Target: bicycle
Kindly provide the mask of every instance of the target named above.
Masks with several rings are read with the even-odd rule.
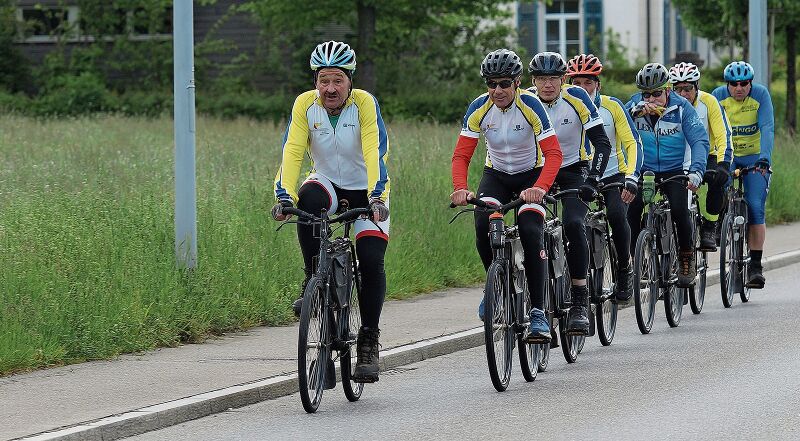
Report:
[[[691,230],[696,266],[696,274],[695,282],[692,287],[688,289],[689,302],[691,309],[694,314],[700,314],[704,304],[708,266],[707,251],[700,250],[700,229],[703,221],[703,217],[699,210],[698,194],[691,191],[690,215],[691,217]]]
[[[754,166],[734,170],[731,178],[735,181],[728,187],[727,196],[727,208],[722,225],[722,234],[720,240],[720,282],[722,301],[725,308],[731,308],[735,293],[739,293],[741,301],[745,303],[749,301],[751,289],[745,285],[749,277],[748,271],[750,259],[749,249],[748,226],[749,221],[747,203],[744,196],[743,183],[743,176],[756,171]]]
[[[605,208],[605,202],[602,192],[611,189],[624,187],[624,183],[611,183],[600,187],[595,200],[597,204],[595,209],[590,207],[586,217],[586,235],[589,247],[589,267],[587,281],[590,291],[591,307],[590,316],[590,336],[597,334],[603,346],[610,345],[614,337],[617,323],[618,307],[615,296],[616,278],[619,264]]]
[[[521,198],[501,206],[490,204],[478,199],[467,199],[475,208],[462,209],[450,220],[451,224],[463,213],[474,211],[483,211],[490,212],[490,242],[493,252],[493,260],[488,270],[484,294],[485,298],[484,311],[484,334],[487,359],[491,381],[496,390],[501,392],[506,390],[510,381],[513,351],[516,343],[523,377],[529,382],[534,381],[537,375],[540,355],[540,344],[526,342],[531,307],[523,262],[523,251],[519,236],[516,210],[513,225],[507,225],[504,220],[504,214],[525,204]],[[457,207],[451,203],[450,208]]]
[[[372,214],[370,208],[356,208],[345,211],[337,217],[331,219],[324,209],[319,217],[293,207],[284,207],[284,213],[298,215],[298,221],[284,221],[278,229],[289,223],[299,223],[314,226],[320,237],[320,252],[312,275],[304,291],[300,317],[298,345],[298,377],[300,394],[303,407],[309,413],[317,412],[324,390],[334,388],[336,380],[335,361],[339,360],[341,382],[347,399],[352,402],[357,401],[363,392],[364,384],[352,382],[352,377],[355,366],[352,347],[356,344],[357,334],[360,324],[360,312],[358,306],[358,296],[361,286],[354,244],[349,237],[351,226],[359,217]],[[332,239],[331,227],[336,224],[343,224],[342,235]],[[346,207],[346,200],[341,206]]]
[[[637,324],[642,334],[648,334],[652,329],[657,301],[663,298],[667,321],[671,327],[677,327],[680,323],[684,301],[684,292],[688,288],[677,288],[677,233],[672,221],[669,203],[666,197],[656,198],[656,192],[661,190],[667,182],[688,182],[688,176],[676,175],[655,184],[652,194],[647,195],[643,188],[643,199],[647,210],[646,225],[639,234],[635,247],[634,264],[634,293]],[[654,173],[647,171],[644,178],[654,177]]]

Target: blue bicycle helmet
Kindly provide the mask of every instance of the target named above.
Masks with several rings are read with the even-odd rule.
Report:
[[[754,79],[754,71],[752,65],[743,61],[736,61],[727,65],[724,70],[724,81],[746,81]]]

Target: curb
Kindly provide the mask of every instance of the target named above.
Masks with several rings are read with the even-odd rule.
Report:
[[[16,439],[32,441],[71,441],[75,440],[106,441],[119,439],[161,429],[224,411],[286,396],[298,392],[297,373],[292,373],[263,379],[134,410],[128,412]],[[484,345],[483,326],[420,341],[382,351],[380,362],[382,371],[392,370],[401,366]],[[800,262],[800,249],[775,255],[764,259],[763,264],[765,272]],[[719,283],[719,269],[707,272],[707,286]]]

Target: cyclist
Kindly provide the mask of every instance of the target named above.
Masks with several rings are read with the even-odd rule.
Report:
[[[544,196],[551,186],[560,166],[562,157],[557,138],[542,103],[531,93],[519,87],[523,64],[515,52],[505,49],[498,49],[487,54],[481,65],[481,74],[487,85],[487,92],[478,97],[468,106],[452,159],[452,177],[454,190],[450,197],[455,205],[464,205],[476,195],[468,190],[467,180],[469,164],[482,133],[487,147],[487,155],[483,174],[478,189],[478,197],[485,202],[500,204],[510,202],[513,194],[518,194],[526,203],[518,209],[518,222],[521,242],[524,253],[524,265],[531,301],[529,342],[545,343],[550,341],[549,323],[543,311],[547,268],[546,254],[543,248],[543,233],[545,209],[541,204]],[[489,240],[489,213],[475,211],[476,246],[484,267],[488,270],[493,258]],[[484,300],[479,307],[479,317],[484,320]]]
[[[595,197],[599,180],[603,176],[611,151],[609,139],[603,127],[603,122],[594,103],[585,90],[579,87],[565,84],[566,64],[562,56],[554,52],[543,52],[535,55],[529,64],[529,70],[539,98],[545,105],[547,112],[554,124],[564,158],[555,181],[562,190],[580,188],[583,201],[591,201]],[[569,241],[567,261],[571,277],[571,306],[567,321],[567,333],[573,335],[589,335],[588,310],[588,288],[585,283],[588,270],[588,246],[585,228],[585,219],[588,208],[584,202],[575,198],[563,200],[564,231]]]
[[[689,183],[685,186],[677,182],[669,182],[662,187],[670,205],[672,219],[677,229],[678,243],[678,287],[689,287],[693,284],[696,274],[687,189],[694,191],[701,185],[709,149],[708,136],[693,106],[686,99],[668,89],[669,74],[666,67],[658,63],[648,63],[637,72],[636,84],[640,91],[626,104],[642,139],[644,156],[641,170],[655,172],[657,180],[688,173]],[[630,205],[628,215],[632,236],[638,238],[642,225],[643,200],[640,193]]]
[[[601,61],[592,54],[580,54],[567,61],[567,75],[571,84],[581,87],[587,92],[594,102],[603,121],[603,126],[612,146],[608,164],[600,182],[604,184],[617,183],[624,183],[625,187],[621,192],[615,189],[603,191],[609,223],[614,235],[614,245],[616,249],[619,263],[615,296],[620,303],[628,303],[633,293],[632,279],[633,269],[630,257],[630,230],[627,219],[627,204],[631,202],[638,191],[638,170],[641,166],[642,158],[642,146],[638,131],[634,129],[633,121],[621,101],[616,98],[600,94],[601,87],[600,76],[603,67]]]
[[[747,202],[749,215],[748,240],[750,251],[749,276],[746,286],[752,288],[763,288],[765,280],[761,261],[766,233],[765,208],[771,173],[771,158],[774,141],[774,118],[772,101],[767,88],[760,84],[753,83],[754,72],[751,65],[743,61],[729,63],[724,70],[724,79],[728,84],[717,88],[712,92],[726,111],[732,128],[733,136],[733,167],[740,168],[755,166],[758,172],[744,176],[745,197]]]
[[[373,382],[378,380],[379,320],[386,289],[384,257],[388,242],[389,220],[389,180],[386,165],[388,147],[387,134],[377,100],[366,91],[352,88],[352,77],[356,67],[356,55],[347,43],[329,41],[320,44],[311,52],[310,63],[316,88],[299,95],[295,100],[283,142],[281,164],[274,183],[274,191],[278,203],[271,209],[274,220],[281,221],[290,218],[282,209],[297,204],[298,208],[315,215],[320,215],[322,210],[335,213],[341,200],[347,201],[349,208],[370,207],[373,213],[372,220],[358,219],[353,227],[356,233],[356,252],[359,259],[362,287],[358,298],[363,325],[357,333],[357,362],[353,377],[354,382]],[[313,263],[321,245],[311,226],[298,225],[297,233],[304,261],[305,280],[303,290],[314,270]],[[308,153],[314,166],[312,172],[297,189],[303,158]],[[302,297],[293,303],[294,312],[299,315]]]
[[[709,136],[710,154],[707,159],[706,172],[704,177],[707,187],[701,187],[698,192],[699,200],[699,208],[703,218],[700,234],[700,251],[716,251],[716,231],[718,227],[719,214],[722,208],[724,197],[724,188],[730,176],[729,171],[733,153],[730,128],[725,111],[712,94],[699,90],[700,71],[698,67],[691,63],[682,62],[674,65],[669,72],[672,89],[693,105]],[[716,170],[715,174],[710,171]]]

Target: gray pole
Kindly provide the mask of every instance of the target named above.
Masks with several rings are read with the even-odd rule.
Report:
[[[755,75],[754,81],[769,87],[767,80],[768,61],[767,38],[767,0],[749,0],[749,30],[748,34],[749,40],[749,62],[753,66]]]
[[[175,142],[175,246],[176,260],[178,268],[195,268],[197,263],[196,198],[195,179],[195,92],[193,58],[193,7],[192,0],[176,0],[173,5],[174,51],[174,120]]]

